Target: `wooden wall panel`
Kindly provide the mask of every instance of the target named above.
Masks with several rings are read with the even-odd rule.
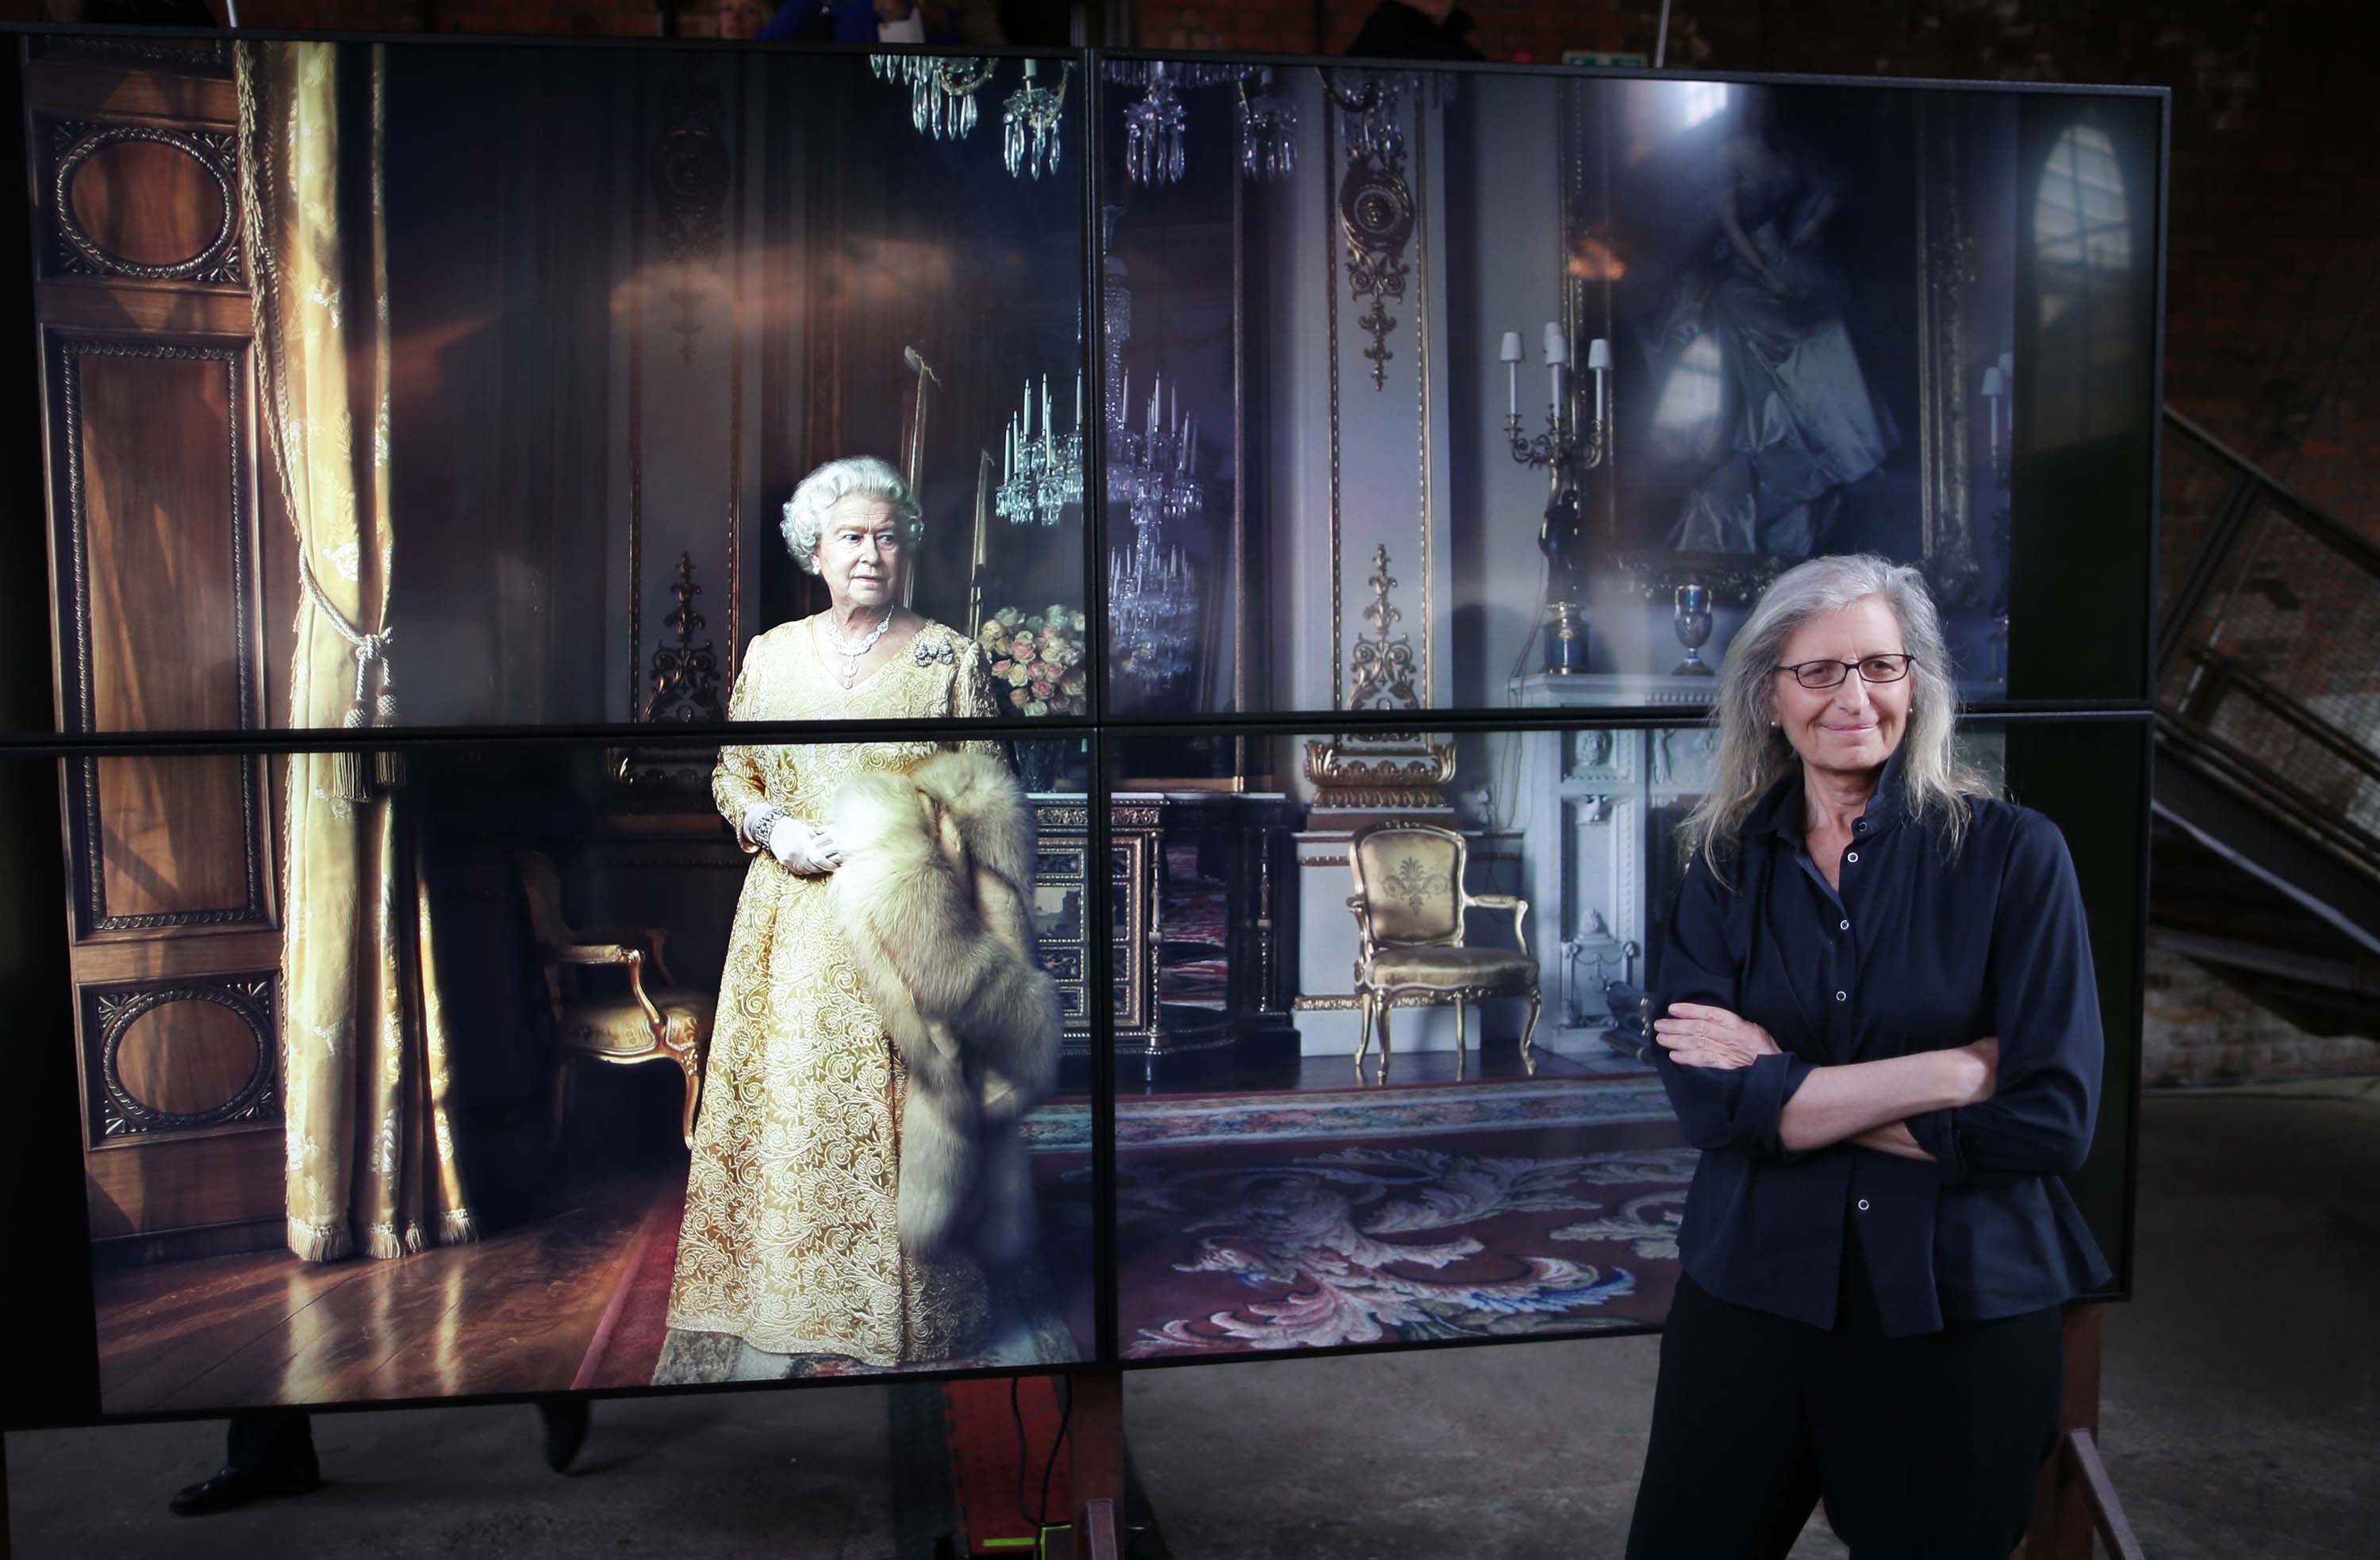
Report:
[[[257,368],[237,202],[236,103],[224,45],[161,47],[148,40],[41,41],[30,54],[28,178],[37,210],[40,320],[60,724],[69,732],[253,732],[269,725],[261,452],[256,436]],[[283,1222],[275,840],[267,760],[236,756],[111,756],[61,762],[91,1234],[129,1260],[160,1260],[275,1240]],[[283,581],[272,597],[282,624],[292,602]],[[285,546],[271,564],[295,573]]]
[[[86,923],[91,932],[254,923],[267,918],[266,877],[269,867],[257,828],[256,762],[237,756],[110,757],[93,764],[96,829],[88,846],[97,879]]]
[[[49,416],[54,435],[53,510],[66,531],[59,601],[69,694],[63,714],[70,731],[233,730],[255,725],[253,491],[249,428],[249,343],[176,342],[58,333],[50,337]]]
[[[251,1131],[193,1136],[96,1151],[86,1155],[91,1238],[97,1240],[285,1217],[285,1150],[278,1132]]]

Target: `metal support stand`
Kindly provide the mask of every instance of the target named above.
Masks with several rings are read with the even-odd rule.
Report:
[[[1125,1503],[1126,1467],[1123,1416],[1123,1397],[1120,1370],[1092,1367],[1068,1372],[1073,1396],[1070,1424],[1075,1560],[1113,1560],[1121,1554],[1122,1515]]]
[[[2095,1445],[2100,1391],[2102,1306],[2087,1302],[2069,1308],[2064,1319],[2065,1379],[2058,1448],[2041,1469],[2022,1554],[2024,1560],[2092,1560],[2095,1535],[2113,1560],[2145,1560]]]

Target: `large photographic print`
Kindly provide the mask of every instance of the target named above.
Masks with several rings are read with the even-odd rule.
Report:
[[[1714,690],[1760,738],[1763,689],[1925,687],[1976,773],[2067,834],[2091,919],[2107,1034],[2102,1131],[2071,1189],[2124,1285],[2142,901],[2163,127],[2154,93],[1019,52],[88,37],[50,30],[16,40],[27,211],[16,376],[41,458],[18,493],[7,865],[18,876],[23,1207],[71,1281],[18,1288],[53,1364],[15,1421],[1168,1362],[1649,1329],[1669,1312],[1695,1151],[1647,1051],[1697,804],[1760,788],[1715,761]],[[1764,589],[1804,560],[1850,553],[1830,591],[1921,574],[1942,629],[1782,668],[1743,631]]]
[[[126,827],[159,792],[265,781],[291,759],[110,756],[76,762],[98,800],[93,882],[111,912],[75,955],[101,1409],[108,1414],[1044,1366],[1094,1356],[1093,1186],[1048,1168],[1088,1149],[1088,1098],[1062,1074],[1078,1001],[1042,971],[1081,954],[983,873],[1031,890],[1046,853],[1080,855],[1081,794],[1024,792],[1004,744],[911,742],[893,733],[871,743],[674,751],[705,785],[622,788],[595,748],[416,748],[404,780],[349,818],[365,841],[362,883],[318,872],[253,902],[243,882],[273,883],[273,837]],[[755,786],[839,830],[831,862],[754,843],[729,824]],[[978,886],[916,868],[935,857],[919,796],[967,848]],[[957,957],[981,891],[984,921],[1025,927],[1012,952],[990,930],[964,986],[935,962]],[[947,1028],[953,1007],[995,1000],[1006,1022]],[[1028,767],[1081,773],[1081,744]]]
[[[719,721],[757,638],[819,686],[765,711],[779,720],[1026,715],[1026,703],[985,685],[845,697],[886,651],[875,629],[970,644],[1001,608],[1084,610],[1082,260],[1082,163],[1053,149],[1081,136],[1079,91],[1037,108],[1031,157],[1004,158],[999,124],[962,137],[956,120],[1075,65],[1009,58],[947,80],[892,79],[859,55],[228,42],[110,54],[59,36],[31,42],[30,183],[39,192],[42,358],[67,730],[80,732]],[[115,106],[161,95],[177,106],[168,124]],[[1084,702],[1072,664],[1041,707]],[[838,540],[852,520],[869,521],[865,561]],[[952,105],[939,134],[917,115],[919,102]]]
[[[1826,93],[1755,83],[1625,84],[1592,93],[1572,89],[1582,128],[1605,138],[1606,185],[1577,192],[1570,224],[1579,281],[1609,280],[1609,298],[1589,296],[1588,317],[1608,321],[1618,361],[1636,368],[1638,391],[1617,417],[1614,500],[1620,551],[1664,580],[1854,550],[1925,562],[1939,582],[1979,600],[2005,581],[1983,576],[2009,538],[1977,525],[1991,507],[2014,374],[2014,104],[1994,97]]]
[[[1104,135],[1125,176],[1110,186],[1102,227],[1111,503],[1108,558],[1119,709],[1286,710],[1697,704],[1756,589],[1794,561],[1821,552],[1868,551],[1923,566],[1950,618],[1950,648],[1972,697],[2004,695],[2021,385],[2018,253],[2038,214],[2020,211],[2017,104],[2004,94],[1853,91],[1802,84],[1504,76],[1150,60],[1111,66]],[[1161,120],[1163,160],[1135,160]]]
[[[1120,1356],[1150,1364],[1257,1353],[1571,1336],[1659,1325],[1679,1283],[1681,1227],[1700,1156],[1651,1058],[1684,860],[1679,829],[1713,787],[1717,745],[1707,726],[1667,724],[1557,730],[1247,736],[1245,784],[1196,787],[1182,778],[1199,756],[1182,737],[1138,735],[1114,744],[1110,802],[1120,903],[1136,907],[1117,935],[1115,1300]],[[2137,1040],[2140,838],[2104,778],[2138,770],[2142,728],[2107,721],[2057,731],[1977,720],[1958,733],[1958,760],[1998,794],[2044,810],[2072,844],[2090,918],[2110,1080],[2098,1142],[2073,1191],[2098,1240],[2120,1251],[2126,1215],[2122,1159]],[[1842,1039],[1779,1029],[1814,1064],[1842,1060]]]

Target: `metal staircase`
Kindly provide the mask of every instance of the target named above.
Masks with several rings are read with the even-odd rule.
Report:
[[[2160,536],[2152,921],[2177,949],[2252,978],[2274,1005],[2310,1027],[2360,1021],[2367,1027],[2380,1000],[2380,550],[2169,407],[2166,410]]]

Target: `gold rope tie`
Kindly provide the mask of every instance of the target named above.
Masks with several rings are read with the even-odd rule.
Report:
[[[394,723],[396,711],[388,647],[394,632],[393,627],[381,633],[361,635],[351,642],[357,662],[357,674],[353,705],[344,720],[348,728]],[[381,667],[381,691],[372,707],[377,718],[368,721],[366,714],[370,672],[375,662]]]
[[[309,560],[300,552],[300,578],[308,599],[350,647],[358,663],[353,702],[342,723],[346,730],[395,724],[397,715],[390,647],[395,631],[393,625],[367,634],[347,619],[319,584]],[[369,799],[363,778],[362,755],[350,753],[335,756],[332,795],[357,804]],[[373,756],[373,780],[383,789],[403,785],[405,778],[402,753],[383,749]],[[380,693],[375,700],[370,692],[373,667],[378,666]]]

